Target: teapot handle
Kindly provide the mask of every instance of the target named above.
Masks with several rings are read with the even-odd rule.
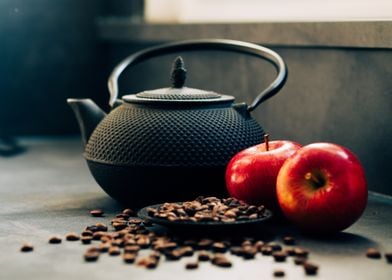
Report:
[[[157,56],[174,52],[207,49],[226,50],[249,54],[269,61],[275,66],[277,73],[275,80],[265,89],[261,92],[247,108],[249,112],[253,111],[257,106],[277,93],[282,88],[286,81],[287,77],[287,68],[285,63],[281,57],[275,52],[268,48],[251,43],[233,40],[219,39],[198,39],[196,40],[189,40],[171,43],[166,44],[145,49],[135,53],[122,60],[113,70],[108,81],[108,86],[110,94],[109,105],[113,106],[117,100],[118,94],[118,79],[122,72],[129,66],[134,65],[147,59]]]

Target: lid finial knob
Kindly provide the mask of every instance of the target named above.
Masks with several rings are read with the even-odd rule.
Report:
[[[172,88],[182,88],[185,82],[187,70],[184,67],[184,61],[182,57],[180,56],[179,56],[174,60],[171,73]]]

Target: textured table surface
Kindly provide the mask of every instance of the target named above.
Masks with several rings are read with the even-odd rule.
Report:
[[[122,207],[106,195],[96,184],[90,175],[81,155],[82,148],[79,138],[58,139],[25,139],[21,142],[26,148],[25,153],[12,157],[0,159],[0,279],[207,279],[274,279],[272,274],[275,269],[283,269],[286,274],[285,279],[392,279],[392,264],[387,264],[385,258],[378,260],[369,259],[365,257],[366,248],[376,247],[382,252],[392,252],[392,198],[374,193],[370,193],[367,209],[359,221],[342,233],[326,238],[304,236],[290,226],[276,223],[269,225],[267,231],[271,240],[279,240],[285,234],[293,235],[298,241],[299,245],[311,251],[310,260],[321,267],[317,276],[305,276],[303,269],[293,264],[292,258],[283,263],[275,263],[271,257],[258,255],[252,260],[243,260],[237,257],[229,257],[233,262],[233,267],[229,269],[215,267],[208,263],[203,263],[196,271],[187,271],[184,267],[184,263],[193,258],[189,257],[174,262],[162,260],[157,269],[149,270],[136,266],[123,263],[120,257],[110,257],[105,255],[96,263],[85,263],[82,256],[86,247],[77,242],[64,242],[59,245],[48,245],[48,238],[52,235],[63,235],[71,231],[80,232],[85,226],[99,222],[109,223],[113,215],[121,211]],[[35,248],[33,252],[22,254],[19,250],[22,242],[31,242]],[[94,208],[104,209],[107,214],[102,218],[93,218],[87,213]]]

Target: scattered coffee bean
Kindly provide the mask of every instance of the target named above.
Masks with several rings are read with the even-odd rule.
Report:
[[[134,253],[124,253],[123,256],[123,261],[126,263],[132,263],[134,262],[136,258],[136,254]]]
[[[226,245],[222,242],[216,242],[212,244],[211,249],[215,252],[223,253],[227,251],[228,249]]]
[[[108,250],[108,254],[111,256],[116,256],[121,254],[121,250],[117,247],[115,246],[111,246]]]
[[[241,248],[242,250],[240,254],[244,259],[253,259],[258,251],[256,247],[252,246],[242,246]]]
[[[295,243],[295,239],[291,236],[287,236],[283,237],[283,243],[287,245],[294,245]]]
[[[385,253],[385,257],[388,263],[392,263],[392,253]]]
[[[26,243],[22,245],[20,249],[21,252],[30,252],[34,250],[34,249],[33,245],[29,243]]]
[[[286,253],[282,251],[277,251],[279,252],[275,252],[271,255],[273,256],[275,261],[278,262],[284,262],[286,259],[287,255]]]
[[[77,241],[81,238],[80,237],[77,233],[70,232],[72,233],[65,234],[67,235],[65,237],[67,241]]]
[[[84,255],[84,260],[87,262],[94,262],[98,260],[99,256],[99,252],[95,250],[87,250]]]
[[[308,250],[301,248],[295,248],[294,251],[295,251],[295,255],[297,256],[306,258],[308,256],[309,252]]]
[[[103,253],[108,252],[108,251],[111,246],[111,244],[107,242],[105,243],[101,243],[98,247],[100,251],[101,252]]]
[[[211,258],[209,253],[207,252],[209,251],[203,251],[205,250],[201,251],[198,254],[198,260],[201,261],[209,261],[210,259]]]
[[[151,252],[149,256],[152,258],[155,258],[156,260],[160,260],[161,255],[158,251],[154,251],[152,252]]]
[[[124,247],[124,252],[127,253],[136,253],[140,250],[140,246],[136,245],[128,245]]]
[[[142,220],[138,218],[135,218],[128,220],[128,223],[131,224],[140,225],[142,222]]]
[[[135,213],[132,209],[128,208],[127,208],[123,210],[122,213],[122,214],[126,215],[131,216],[135,215]]]
[[[287,254],[289,256],[295,256],[296,254],[295,253],[295,249],[293,248],[285,248],[285,250],[284,250]]]
[[[188,262],[187,264],[186,262],[185,268],[189,270],[196,269],[198,268],[198,263],[196,262]]]
[[[280,251],[282,250],[282,246],[279,244],[275,242],[270,242],[266,245],[268,246],[274,251]]]
[[[267,256],[271,255],[273,251],[271,247],[269,246],[265,246],[261,248],[261,251],[262,255],[266,255]]]
[[[316,275],[318,271],[318,266],[312,263],[306,262],[304,262],[303,265],[306,275]]]
[[[197,243],[197,247],[200,249],[209,249],[212,245],[214,242],[213,240],[209,239],[202,239]]]
[[[98,223],[95,225],[98,231],[102,231],[104,232],[108,231],[108,227],[104,224],[102,223]]]
[[[256,241],[254,245],[257,249],[259,252],[261,249],[265,244],[263,241],[259,240],[257,241]]]
[[[215,254],[211,260],[212,264],[213,264],[220,267],[231,267],[232,265],[232,264],[224,255],[220,254]]]
[[[145,268],[151,269],[156,268],[158,264],[158,260],[149,256],[145,257],[144,257],[139,260],[138,259],[137,265],[147,267]]]
[[[82,232],[81,235],[82,236],[92,236],[93,234],[93,232],[89,230],[86,230]]]
[[[304,261],[305,263],[307,259],[303,257],[295,257],[294,259],[294,263],[297,265],[303,265],[304,263]]]
[[[60,237],[56,236],[53,236],[51,237],[50,237],[48,242],[51,244],[59,244],[63,241],[62,240]]]
[[[374,248],[369,248],[366,253],[366,256],[369,258],[376,259],[380,259],[381,257],[381,252]]]
[[[89,244],[91,244],[92,238],[93,240],[92,236],[82,236],[81,238],[81,242],[86,245]]]
[[[273,272],[273,276],[276,277],[284,277],[285,276],[285,272],[282,270],[276,270]]]
[[[94,209],[96,210],[91,210],[90,212],[91,216],[96,217],[102,217],[104,215],[104,211],[103,211],[99,209]]]

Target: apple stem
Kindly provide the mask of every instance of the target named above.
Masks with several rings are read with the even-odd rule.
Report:
[[[316,176],[312,173],[311,172],[307,172],[305,175],[305,179],[310,181],[314,183],[315,183],[316,186],[322,186],[323,184],[323,182]]]
[[[267,151],[269,151],[269,134],[264,134],[264,139],[266,150]]]

